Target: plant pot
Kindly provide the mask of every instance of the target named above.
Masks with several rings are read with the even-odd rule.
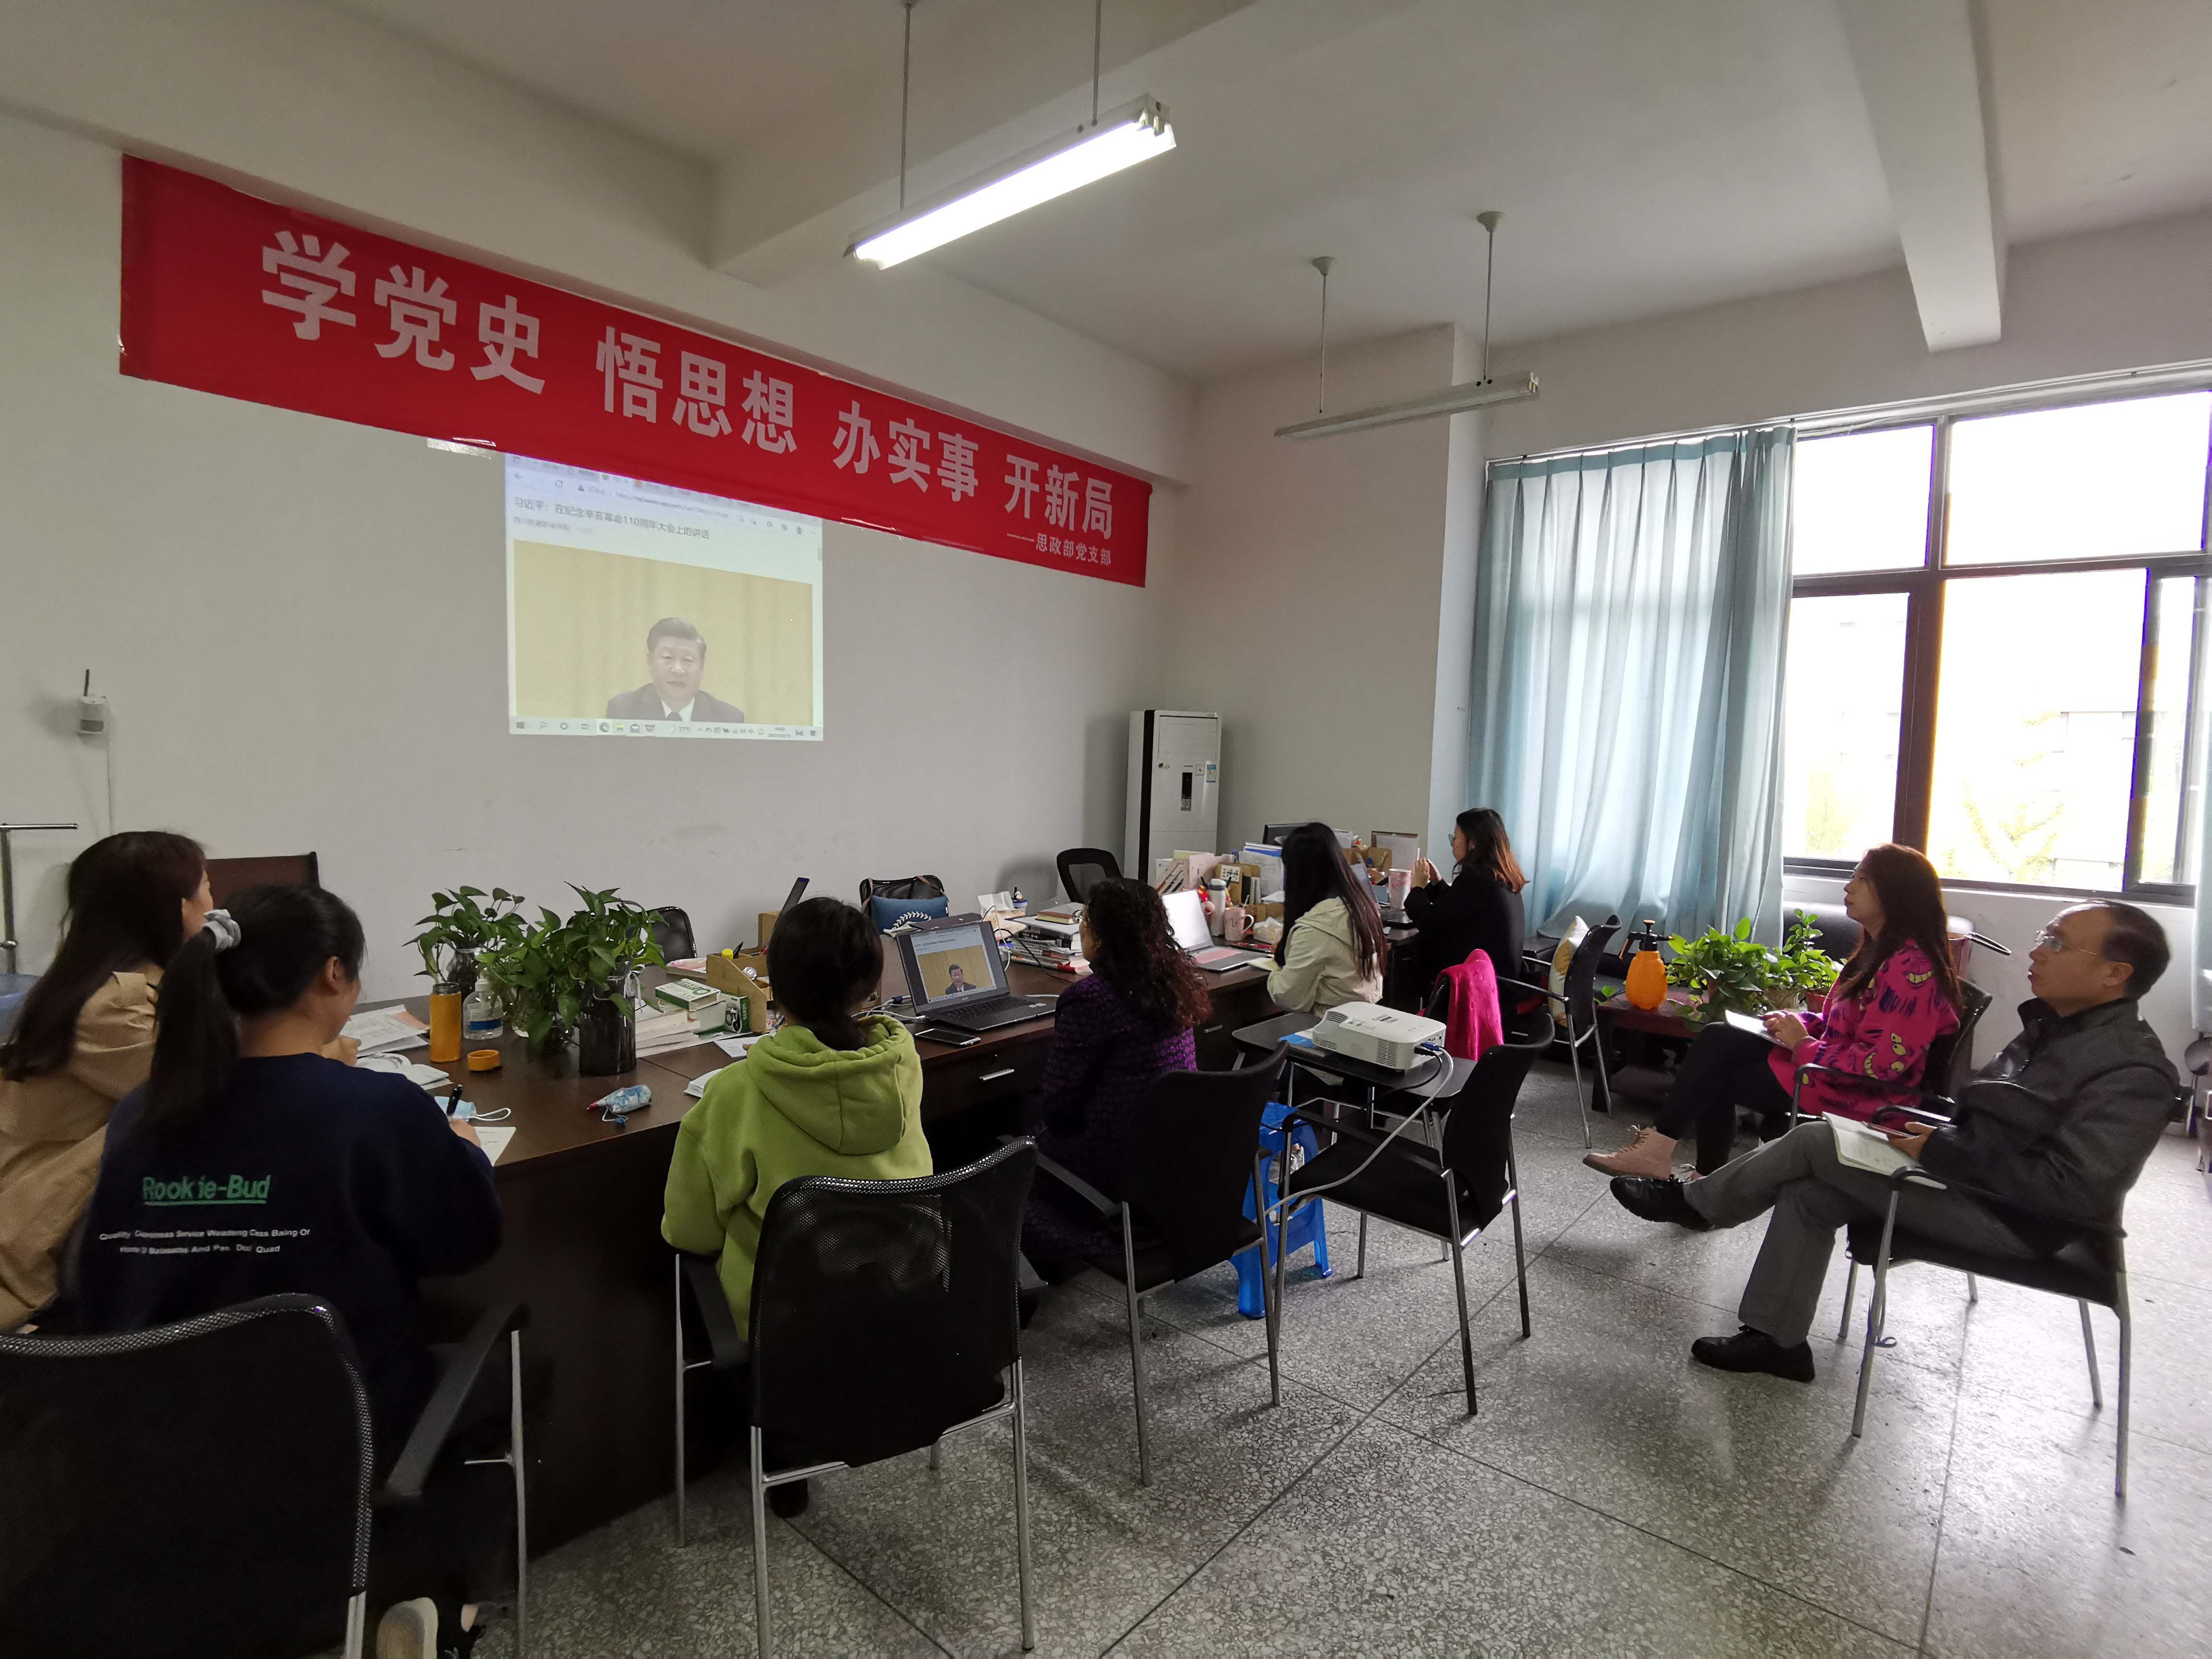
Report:
[[[565,1078],[574,1073],[574,1060],[571,1050],[571,1032],[563,1025],[556,1024],[544,1036],[537,1049],[527,1051],[528,1062],[541,1075],[550,1079]]]
[[[448,980],[453,989],[465,999],[473,991],[480,975],[480,970],[475,949],[457,947],[448,970]]]
[[[635,1026],[624,1003],[606,996],[594,996],[584,1004],[578,1025],[578,1072],[582,1076],[613,1076],[635,1070],[636,1064]]]

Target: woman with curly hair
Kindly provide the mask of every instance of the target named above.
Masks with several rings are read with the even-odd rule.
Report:
[[[1118,878],[1100,882],[1090,893],[1082,926],[1082,945],[1091,971],[1058,1000],[1054,1046],[1032,1109],[1040,1151],[1111,1197],[1121,1193],[1125,1145],[1154,1079],[1164,1072],[1195,1069],[1194,1029],[1206,1012],[1207,998],[1200,971],[1174,941],[1160,896],[1142,883]],[[1024,1224],[1024,1250],[1048,1278],[1104,1243],[1102,1228],[1085,1206],[1047,1179],[1033,1187]]]

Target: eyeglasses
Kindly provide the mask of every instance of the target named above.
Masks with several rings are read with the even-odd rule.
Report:
[[[2031,948],[2042,950],[2049,954],[2063,953],[2073,950],[2081,950],[2081,953],[2096,956],[2101,959],[2111,960],[2101,952],[2086,951],[2080,947],[2070,946],[2063,937],[2057,926],[2053,924],[2046,927],[2037,935]]]

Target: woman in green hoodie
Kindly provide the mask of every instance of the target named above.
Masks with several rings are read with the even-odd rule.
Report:
[[[783,1182],[810,1176],[890,1180],[927,1176],[934,1171],[919,1115],[923,1079],[913,1038],[894,1018],[859,1017],[877,998],[883,963],[881,938],[860,911],[833,898],[806,900],[779,917],[767,947],[769,975],[781,1024],[716,1077],[681,1125],[665,1187],[663,1237],[679,1250],[719,1254],[719,1277],[738,1327],[749,1332],[750,1293],[762,1225],[770,1200]],[[805,1505],[804,1484],[772,1488],[779,1512]]]

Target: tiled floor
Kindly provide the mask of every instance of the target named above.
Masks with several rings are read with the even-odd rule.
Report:
[[[1962,1279],[1926,1268],[1900,1273],[1863,1439],[1848,1436],[1860,1335],[1833,1341],[1844,1268],[1833,1267],[1814,1386],[1711,1373],[1687,1360],[1692,1337],[1725,1330],[1762,1225],[1701,1237],[1633,1221],[1585,1168],[1572,1093],[1564,1074],[1540,1068],[1524,1094],[1517,1137],[1526,1209],[1534,1337],[1521,1340],[1510,1225],[1481,1241],[1468,1264],[1481,1413],[1465,1417],[1449,1272],[1429,1242],[1377,1227],[1363,1282],[1352,1280],[1352,1218],[1332,1215],[1333,1279],[1294,1279],[1285,1317],[1284,1405],[1268,1409],[1262,1328],[1237,1316],[1226,1269],[1155,1298],[1149,1354],[1156,1485],[1138,1487],[1124,1314],[1117,1285],[1093,1276],[1058,1291],[1026,1336],[1039,1654],[1328,1654],[2163,1655],[2206,1651],[2212,1601],[2212,1206],[2190,1141],[2169,1134],[2130,1206],[2136,1334],[2130,1498],[2112,1498],[2112,1408],[2092,1412],[2074,1307],[1986,1282],[1970,1311]],[[813,1509],[795,1524],[769,1522],[777,1645],[789,1654],[1018,1653],[1008,1431],[998,1425],[947,1444],[939,1473],[919,1454],[817,1483]],[[746,1653],[754,1636],[750,1521],[741,1471],[696,1486],[693,1542],[678,1551],[665,1503],[637,1512],[538,1565],[532,1648],[545,1656]],[[2116,1327],[2097,1315],[2107,1401],[2113,1399]],[[1598,1119],[1601,1146],[1625,1139],[1626,1127]],[[507,1633],[495,1630],[478,1651],[504,1659]]]

